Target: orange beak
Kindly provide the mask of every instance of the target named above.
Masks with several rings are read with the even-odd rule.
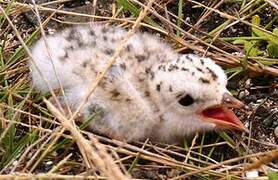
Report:
[[[204,121],[216,124],[217,127],[222,128],[231,129],[235,129],[247,132],[249,132],[249,131],[238,118],[234,113],[234,112],[228,109],[229,108],[234,108],[247,109],[248,107],[238,100],[229,94],[228,93],[224,93],[222,101],[223,102],[219,105],[212,106],[207,108],[200,113],[203,121]]]

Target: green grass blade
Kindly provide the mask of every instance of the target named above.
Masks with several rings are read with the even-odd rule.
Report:
[[[14,54],[10,57],[6,63],[6,68],[7,68],[13,64],[15,62],[24,56],[25,56],[25,51],[23,47],[18,47],[20,48],[17,48]],[[35,30],[37,31],[35,31],[29,36],[28,37],[25,42],[27,46],[30,46],[36,39],[40,33],[40,29],[39,28]]]
[[[121,7],[122,5],[123,9],[129,12],[136,17],[138,17],[140,13],[141,10],[136,6],[129,1],[127,0],[117,0],[117,2]],[[157,28],[163,29],[162,28],[162,27],[151,18],[147,16],[143,20],[144,22],[153,26]]]
[[[184,5],[183,0],[179,0],[178,5],[178,14],[179,20],[178,18],[177,26],[181,28],[182,21],[180,20],[182,20],[184,16],[183,11],[183,7]],[[177,32],[177,36],[180,37],[181,33],[178,29]]]
[[[4,10],[7,15],[9,15],[11,9],[15,0],[12,0],[12,1],[8,3],[8,4]],[[1,17],[0,15],[0,30],[2,28],[6,18],[5,17],[3,14]]]
[[[233,148],[236,146],[236,142],[225,132],[221,131],[222,132],[218,132],[219,136],[222,138]]]

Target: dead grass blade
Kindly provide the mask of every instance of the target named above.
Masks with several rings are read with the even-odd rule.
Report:
[[[83,159],[87,159],[89,167],[93,169],[94,165],[100,170],[102,175],[106,176],[109,179],[128,179],[128,177],[123,174],[118,167],[107,153],[104,148],[96,139],[92,139],[94,144],[95,148],[93,148],[90,142],[83,137],[72,121],[70,121],[61,114],[48,100],[44,100],[51,112],[58,118],[61,123],[63,127],[70,131],[75,140],[78,145],[79,149],[83,156]]]

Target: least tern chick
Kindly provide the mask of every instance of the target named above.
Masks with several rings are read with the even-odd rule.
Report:
[[[216,128],[233,128],[246,131],[246,128],[229,108],[231,107],[240,108],[244,106],[241,102],[232,97],[226,88],[227,80],[223,70],[210,59],[191,54],[178,54],[168,45],[153,35],[142,33],[137,33],[130,38],[126,46],[86,103],[80,113],[84,120],[98,111],[102,112],[90,126],[93,131],[121,140],[143,140],[147,138],[161,142],[174,142],[185,136],[199,131],[212,130]],[[69,104],[72,111],[76,110],[82,100],[86,95],[98,74],[104,70],[120,42],[128,32],[124,29],[117,27],[102,25],[93,25],[89,26],[79,26],[67,29],[55,35],[41,39],[32,47],[32,55],[37,66],[43,74],[44,78],[42,78],[33,63],[29,64],[34,87],[43,92],[50,91],[44,79],[48,81],[49,86],[53,89],[60,89],[59,80],[65,92],[65,97],[58,97],[61,104]]]

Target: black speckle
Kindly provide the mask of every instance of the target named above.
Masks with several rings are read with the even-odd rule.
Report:
[[[125,100],[128,104],[129,102],[130,104],[131,100],[130,98],[126,98]]]
[[[77,40],[77,43],[78,47],[82,47],[86,46],[86,44],[80,40]]]
[[[160,65],[159,64],[158,69],[164,71],[165,73],[166,69],[165,65]]]
[[[133,46],[129,44],[126,46],[126,49],[129,53],[131,51],[132,47]]]
[[[67,61],[66,60],[69,56],[67,51],[65,51],[65,53],[62,57],[58,58],[63,62]]]
[[[121,63],[120,66],[123,70],[126,70],[126,64],[125,63]]]
[[[204,72],[201,68],[197,67],[196,68],[197,70],[203,73]]]
[[[150,75],[150,80],[153,80],[155,76],[155,74],[150,68],[146,68],[145,70],[145,74],[146,73]]]
[[[114,50],[112,49],[107,48],[109,49],[105,49],[103,52],[108,55],[112,55],[114,52]]]
[[[104,26],[103,27],[101,30],[102,33],[107,33],[108,31],[108,27]]]
[[[170,72],[174,70],[178,70],[179,68],[175,63],[174,65],[172,64],[171,63],[168,69],[169,73]]]
[[[104,41],[107,41],[108,40],[107,36],[104,35],[103,38]]]
[[[187,68],[182,67],[181,70],[184,71],[189,71],[189,69]]]
[[[170,90],[168,91],[173,92],[172,86],[170,84],[169,89]]]
[[[87,59],[86,62],[85,60],[82,64],[82,67],[86,68],[89,62]]]
[[[189,61],[193,62],[193,59],[188,55],[186,55],[186,57]]]
[[[210,83],[210,81],[206,79],[201,77],[199,80],[203,83],[208,84]]]
[[[164,118],[163,115],[160,115],[159,118],[160,122],[166,121],[165,120]]]
[[[215,72],[211,70],[211,69],[207,67],[206,69],[208,70],[211,75],[214,81],[215,80],[218,78],[218,77]]]
[[[120,94],[120,92],[115,89],[114,89],[110,92],[112,96],[110,97],[114,98],[118,97]]]
[[[140,73],[138,77],[139,82],[141,82],[145,81],[145,78],[143,73]]]
[[[89,33],[91,36],[95,36],[95,32],[92,28],[91,30],[90,28]]]
[[[104,110],[103,109],[103,108],[96,104],[92,104],[94,105],[90,105],[88,108],[89,113],[92,114],[97,113]]]
[[[77,30],[73,28],[74,29],[70,29],[70,31],[69,31],[67,36],[65,38],[66,40],[71,41],[80,41],[80,37],[81,35]]]
[[[149,97],[150,96],[150,92],[149,91],[145,91],[144,95],[146,96],[144,97]]]
[[[106,87],[107,83],[103,80],[99,82],[99,87],[103,88],[104,90]]]
[[[136,60],[137,58],[138,63],[142,62],[142,61],[146,60],[146,57],[143,55],[135,55]]]
[[[202,65],[204,65],[204,61],[201,57],[200,60],[200,61]]]
[[[71,45],[67,47],[65,48],[72,51],[73,49],[74,51],[74,46],[71,44]]]
[[[192,76],[196,75],[195,74],[195,72],[191,72]]]
[[[153,80],[155,76],[155,73],[152,71],[150,71],[150,80]]]
[[[156,89],[159,93],[161,89],[161,85],[159,84],[156,85]]]

